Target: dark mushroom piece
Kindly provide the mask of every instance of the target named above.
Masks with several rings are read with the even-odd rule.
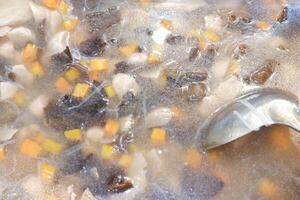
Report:
[[[288,7],[284,7],[284,8],[281,12],[277,19],[278,22],[280,23],[284,22],[288,20]]]
[[[193,48],[192,48],[189,53],[189,61],[193,62],[191,61],[193,61],[198,57],[200,53],[200,49],[197,47]]]
[[[185,37],[180,35],[171,35],[166,38],[166,42],[171,45],[177,45],[185,43]]]
[[[128,115],[131,114],[135,114],[137,113],[138,101],[137,97],[131,92],[128,92],[123,98],[121,102],[118,106],[118,113],[119,117],[123,117]]]
[[[92,38],[87,40],[81,43],[78,48],[80,53],[85,56],[90,57],[96,57],[102,55],[105,50],[106,45],[107,45],[102,38],[98,37],[94,37]]]
[[[130,65],[125,61],[120,61],[122,62],[117,62],[119,63],[115,64],[115,68],[114,72],[115,74],[120,73],[127,73],[129,71],[130,67]]]
[[[207,88],[205,84],[203,83],[191,83],[187,85],[183,87],[182,86],[182,90],[185,97],[186,96],[189,101],[197,101],[201,100],[205,97],[207,92]]]

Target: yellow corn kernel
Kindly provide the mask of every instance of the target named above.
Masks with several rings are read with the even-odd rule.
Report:
[[[165,29],[172,30],[172,22],[169,20],[163,20],[162,19],[161,24]]]
[[[209,29],[205,31],[204,30],[203,35],[204,37],[211,42],[216,42],[220,41],[220,36],[212,30],[210,29]]]
[[[267,198],[271,198],[277,196],[278,196],[278,189],[276,185],[271,181],[268,179],[264,178],[260,180],[259,179],[258,186],[258,190],[260,194]]]
[[[46,138],[42,141],[42,145],[41,145],[43,149],[47,152],[52,154],[57,155],[61,153],[63,149],[63,145],[51,139],[46,139]]]
[[[270,24],[268,22],[264,21],[257,21],[256,24],[256,26],[262,30],[266,31],[267,30],[270,28]]]
[[[44,72],[43,66],[38,62],[37,61],[33,63],[32,62],[30,69],[31,73],[35,76],[37,77],[41,77],[44,76],[45,73]]]
[[[160,55],[157,53],[153,53],[153,52],[149,54],[147,60],[148,64],[157,64],[161,63]]]
[[[79,23],[79,20],[77,19],[69,19],[71,20],[67,20],[63,22],[63,24],[64,28],[68,31],[73,31]]]
[[[1,161],[5,160],[6,156],[5,149],[1,147],[0,150],[0,161]]]
[[[34,44],[28,43],[30,44],[27,44],[25,48],[23,50],[22,56],[23,62],[28,63],[29,63],[33,62],[37,60],[38,49]]]
[[[48,182],[52,182],[54,178],[55,174],[57,170],[56,167],[48,163],[41,163],[40,166],[40,177],[44,180]]]
[[[72,81],[76,80],[78,77],[79,79],[80,73],[76,68],[72,68],[68,70],[67,71],[65,74],[65,78],[66,76],[67,80]]]
[[[106,135],[110,137],[116,135],[119,130],[120,127],[120,123],[118,121],[109,119],[108,121],[107,119],[107,121],[104,128]]]
[[[14,100],[13,98],[14,101],[18,106],[22,106],[23,105],[25,100],[24,99],[24,95],[22,91],[17,91],[14,96]]]
[[[78,83],[75,87],[74,92],[73,90],[73,95],[74,97],[83,98],[87,95],[90,89],[90,86],[88,84],[82,83]]]
[[[99,80],[101,77],[100,78],[101,72],[97,71],[91,71],[88,73],[89,79],[89,80],[94,81],[99,81]]]
[[[105,89],[104,87],[106,95],[111,98],[112,97],[116,96],[116,93],[112,85],[108,85],[110,86],[106,86]]]
[[[72,141],[77,141],[81,140],[82,135],[81,134],[81,130],[79,129],[72,129],[74,130],[69,130],[64,132],[65,137],[69,140]]]
[[[59,8],[60,2],[60,0],[43,0],[43,4],[47,7],[51,9],[55,9]]]
[[[154,128],[152,131],[150,138],[151,138],[151,142],[155,145],[161,145],[165,144],[166,140],[166,130],[162,128]]]
[[[107,59],[94,59],[90,61],[90,69],[93,71],[107,71],[109,67],[109,63]]]
[[[71,90],[72,87],[67,80],[66,80],[62,77],[60,77],[55,83],[55,85],[58,91],[62,93],[66,93]]]
[[[67,14],[69,10],[69,6],[65,1],[61,1],[59,5],[59,11],[63,14]]]
[[[129,168],[132,162],[132,158],[131,156],[127,154],[123,154],[119,160],[118,163],[119,166],[125,168]]]
[[[35,158],[36,158],[41,154],[42,150],[42,149],[39,144],[29,139],[27,139],[21,144],[20,151],[21,153],[30,157]]]
[[[207,47],[207,43],[204,37],[199,37],[198,40],[198,45],[201,50],[205,50]]]
[[[185,159],[184,159],[186,164],[190,167],[193,168],[197,168],[201,165],[203,157],[202,154],[201,154],[195,149],[188,149],[185,155]]]
[[[136,43],[129,43],[128,45],[121,47],[119,47],[119,51],[122,56],[125,57],[129,57],[133,54],[137,52],[139,47],[138,46]]]
[[[101,158],[104,160],[108,160],[112,158],[114,154],[114,149],[112,145],[108,144],[103,144],[101,150]]]

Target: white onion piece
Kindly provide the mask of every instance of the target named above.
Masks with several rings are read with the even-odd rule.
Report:
[[[111,196],[110,200],[131,200],[139,194],[145,191],[146,186],[147,184],[146,175],[146,171],[147,163],[145,158],[142,153],[137,153],[133,155],[133,162],[130,168],[129,169],[128,174],[129,178],[133,181],[133,188],[123,193],[117,194]]]
[[[22,181],[21,186],[34,200],[39,200],[44,199],[44,192],[45,192],[43,184],[38,176],[31,175],[31,176],[24,178],[26,179]]]
[[[47,52],[49,55],[53,55],[54,54],[59,53],[65,50],[68,45],[69,41],[69,32],[65,31],[61,31],[63,32],[59,32],[52,37],[49,41],[47,47]]]
[[[0,26],[15,25],[13,26],[18,25],[24,23],[30,19],[31,19],[32,15],[32,13],[28,4],[28,1],[26,0],[1,0],[0,3]]]
[[[15,51],[13,43],[11,41],[7,41],[1,44],[0,45],[0,55],[8,59],[13,59],[16,54],[16,51]]]
[[[217,60],[214,65],[213,65],[211,69],[213,74],[215,78],[220,79],[224,77],[228,69],[229,63],[230,62],[229,58],[222,58],[224,59]]]
[[[139,86],[134,78],[127,74],[121,73],[114,75],[112,80],[112,84],[119,98],[122,98],[127,92],[131,92],[135,95],[137,95],[140,89]]]
[[[145,127],[148,128],[159,127],[167,125],[171,120],[174,114],[170,108],[162,107],[160,108],[156,108],[158,109],[153,110],[146,115],[145,122]]]
[[[120,131],[122,132],[126,132],[131,131],[129,130],[133,127],[134,123],[133,115],[129,115],[120,119]]]
[[[158,79],[160,75],[162,70],[163,70],[163,67],[159,66],[158,67],[154,67],[148,70],[144,71],[138,74],[142,77],[152,79]]]
[[[47,35],[47,38],[49,38],[58,31],[61,26],[61,25],[63,21],[61,14],[57,11],[50,11],[48,17],[47,15],[46,27],[46,31],[45,31]]]
[[[41,117],[40,118],[44,116],[44,109],[48,104],[48,100],[49,100],[47,96],[43,95],[42,95],[38,97],[30,104],[29,108],[32,114],[33,114],[37,117]]]
[[[102,141],[105,134],[105,133],[102,127],[100,127],[94,126],[96,127],[92,127],[87,130],[85,134],[87,138],[88,139],[93,142],[100,142]]]
[[[91,193],[89,189],[87,188],[84,192],[81,197],[81,200],[97,200],[95,196]]]
[[[3,37],[7,35],[12,28],[8,26],[3,26],[5,27],[0,27],[0,37]]]
[[[0,141],[2,142],[7,141],[13,138],[13,137],[18,131],[18,129],[11,128],[7,127],[0,127]]]
[[[170,0],[160,3],[156,3],[153,5],[157,8],[162,9],[167,9],[178,10],[183,11],[181,10],[188,11],[192,11],[204,6],[207,5],[206,1],[202,0],[184,0],[186,1],[178,0]]]
[[[16,65],[12,67],[12,71],[16,76],[16,81],[22,84],[28,85],[32,83],[34,79],[34,77],[27,69],[24,65]]]
[[[7,35],[8,38],[16,45],[20,46],[24,46],[29,42],[33,42],[33,44],[36,40],[35,34],[29,29],[25,27],[19,27],[10,31]]]
[[[135,53],[129,57],[128,62],[129,64],[133,64],[137,65],[140,64],[144,64],[146,62],[147,58],[147,54],[143,53]]]
[[[155,43],[162,45],[164,44],[166,39],[171,33],[172,32],[167,29],[163,27],[159,27],[159,28],[153,31],[152,38]]]
[[[6,100],[12,98],[14,96],[18,89],[17,85],[11,82],[0,82],[0,100]]]
[[[221,17],[215,14],[211,14],[213,15],[209,15],[205,16],[205,27],[208,29],[212,29],[216,31],[221,31],[223,27],[223,23]]]

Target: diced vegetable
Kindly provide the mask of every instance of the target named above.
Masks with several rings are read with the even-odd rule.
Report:
[[[175,106],[173,106],[172,108],[171,106],[171,110],[173,113],[173,118],[177,120],[182,119],[185,115],[184,111],[180,108]]]
[[[5,160],[6,156],[5,149],[2,147],[0,147],[0,161],[1,161]]]
[[[81,130],[79,129],[72,129],[74,130],[69,130],[64,132],[65,137],[69,140],[72,141],[77,141],[81,140],[82,134],[81,135]]]
[[[112,85],[108,85],[110,86],[107,86],[104,88],[107,96],[109,97],[113,97],[116,96],[116,93]]]
[[[63,14],[67,14],[67,13],[69,10],[69,5],[63,0],[62,0],[59,5],[59,11]]]
[[[260,180],[259,179],[258,186],[258,190],[260,194],[267,198],[271,198],[277,196],[278,196],[278,188],[271,180],[264,178]]]
[[[216,42],[220,41],[220,36],[212,30],[210,29],[209,29],[205,31],[204,30],[203,35],[204,37],[211,42]]]
[[[43,66],[38,62],[36,61],[37,62],[33,62],[30,67],[30,70],[33,75],[37,77],[41,77],[44,76],[45,73],[44,72]]]
[[[41,147],[47,152],[52,154],[57,155],[61,153],[63,149],[63,145],[51,139],[48,139],[46,138],[42,140]]]
[[[119,166],[125,168],[129,168],[132,162],[132,158],[131,156],[127,154],[123,154],[119,160],[118,163]]]
[[[58,91],[65,94],[66,93],[71,90],[72,87],[69,82],[62,77],[61,77],[56,81],[55,85]]]
[[[23,51],[22,55],[23,59],[23,62],[28,63],[29,63],[33,62],[37,60],[38,49],[34,44],[28,43],[30,44],[27,44]]]
[[[165,29],[172,30],[172,22],[169,20],[163,20],[162,19],[161,24]]]
[[[56,167],[48,163],[43,162],[43,163],[40,164],[40,175],[42,179],[48,182],[52,182],[56,173],[57,170]]]
[[[71,20],[67,20],[63,22],[63,24],[64,28],[68,31],[72,31],[76,28],[79,23],[79,20],[77,19],[69,19]]]
[[[161,62],[160,57],[161,56],[157,53],[153,52],[149,54],[147,60],[148,64],[159,64]]]
[[[112,145],[108,144],[103,144],[101,150],[101,158],[104,160],[108,160],[112,158],[114,154],[114,149]]]
[[[101,78],[100,74],[101,76],[101,72],[97,71],[90,71],[89,74],[89,80],[94,81],[99,81],[100,77]]]
[[[78,77],[79,79],[80,73],[76,68],[72,68],[68,70],[67,71],[65,74],[65,78],[66,76],[67,80],[72,81],[76,80]]]
[[[127,58],[131,56],[133,54],[137,52],[139,47],[136,43],[130,43],[127,45],[119,48],[119,51],[122,56]]]
[[[107,59],[94,59],[90,61],[90,69],[93,71],[107,71],[109,67],[109,63]]]
[[[89,93],[90,87],[88,84],[82,83],[78,83],[75,87],[74,92],[73,90],[73,95],[74,97],[83,98]]]
[[[257,21],[256,24],[256,26],[262,30],[266,31],[267,30],[270,28],[270,24],[268,22],[264,21]]]
[[[42,153],[42,149],[39,144],[33,141],[34,140],[26,139],[21,145],[20,152],[25,155],[29,156],[33,158],[36,158]]]
[[[141,5],[146,6],[147,6],[153,1],[151,0],[140,0]]]
[[[51,9],[55,9],[59,8],[60,2],[62,0],[44,0],[42,1],[45,6]]]
[[[282,126],[278,126],[271,129],[271,133],[269,134],[271,146],[275,149],[277,150],[284,151],[289,150],[293,145],[293,144],[290,137],[289,136],[289,128],[287,127]]]
[[[105,128],[104,129],[107,136],[111,137],[117,134],[118,130],[119,132],[120,125],[119,121],[110,119],[108,120],[107,121],[105,125]]]
[[[161,145],[165,144],[167,135],[166,132],[166,130],[162,128],[155,128],[152,130],[151,137],[151,142],[155,145]]]
[[[25,105],[24,104],[25,98],[23,92],[21,91],[17,91],[15,94],[14,98],[13,99],[15,103],[19,106]]]
[[[189,149],[186,151],[185,158],[185,162],[189,167],[194,168],[198,168],[201,164],[203,157],[196,149]]]

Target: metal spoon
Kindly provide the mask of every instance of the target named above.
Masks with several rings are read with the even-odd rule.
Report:
[[[298,104],[298,98],[294,96],[294,95],[279,89],[260,89],[258,90],[252,91],[238,98],[231,103],[220,108],[205,122],[196,135],[195,141],[201,139],[200,142],[204,148],[209,149],[220,146],[235,140],[243,136],[259,129],[264,126],[269,126],[275,124],[281,124],[286,125],[300,132],[300,108]]]

